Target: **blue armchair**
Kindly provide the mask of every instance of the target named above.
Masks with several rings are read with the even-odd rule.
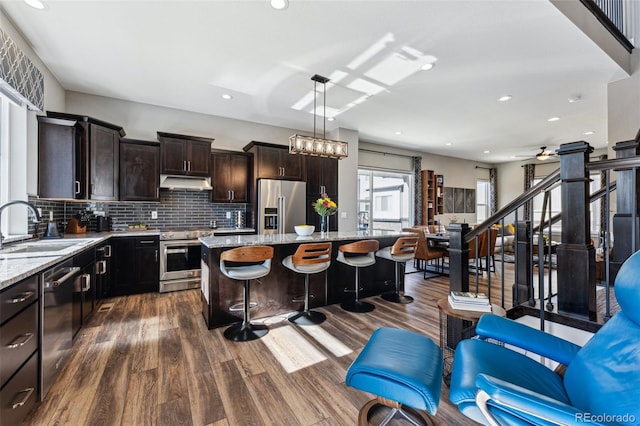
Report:
[[[582,347],[516,322],[492,315],[483,315],[475,330],[479,338],[463,340],[457,346],[452,368],[450,399],[467,417],[484,424],[495,425],[615,424],[640,424],[640,252],[636,252],[622,266],[615,280],[615,294],[621,309]],[[492,343],[485,339],[493,339],[558,362],[567,367],[563,376],[533,359],[506,347]]]

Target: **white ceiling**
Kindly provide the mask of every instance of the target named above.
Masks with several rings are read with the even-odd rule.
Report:
[[[598,149],[607,145],[607,82],[626,76],[620,68],[547,0],[513,1],[361,1],[291,0],[288,10],[273,11],[266,0],[204,1],[77,1],[49,0],[44,10],[35,10],[19,0],[0,1],[0,5],[65,89],[80,92],[210,114],[313,132],[313,102],[301,110],[291,108],[313,89],[312,75],[335,76],[327,86],[326,101],[328,111],[341,110],[334,122],[326,122],[328,132],[338,127],[358,130],[361,140],[486,162],[515,161],[515,155],[534,155],[542,145],[556,146],[562,143],[585,139]],[[418,66],[437,58],[436,66],[430,71],[416,71]],[[514,97],[506,103],[496,100],[505,93]],[[569,103],[569,96],[581,95],[580,102]],[[224,93],[234,96],[229,102],[220,97]],[[318,130],[322,132],[322,118],[318,119]],[[546,121],[556,115],[560,121]],[[318,109],[324,104],[319,96]]]

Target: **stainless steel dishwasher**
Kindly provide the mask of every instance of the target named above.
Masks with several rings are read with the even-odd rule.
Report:
[[[42,275],[41,332],[41,366],[40,401],[43,400],[71,353],[73,336],[72,325],[72,302],[74,281],[80,273],[80,268],[73,266],[73,261],[69,260],[61,263],[46,271]]]

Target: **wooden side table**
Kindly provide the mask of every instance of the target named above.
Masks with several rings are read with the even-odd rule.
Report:
[[[475,336],[475,326],[481,316],[487,312],[472,311],[455,309],[450,306],[446,297],[438,300],[437,304],[439,311],[439,328],[440,346],[443,356],[443,378],[446,384],[449,385],[452,365],[455,349],[449,346],[447,332],[447,323],[448,317],[456,318],[463,321],[463,328],[460,336],[456,336],[455,342],[463,339]],[[507,311],[498,305],[492,303],[492,314],[498,315],[504,317]]]

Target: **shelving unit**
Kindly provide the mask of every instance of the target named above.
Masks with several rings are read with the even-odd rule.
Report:
[[[432,170],[421,170],[422,178],[422,198],[423,202],[422,209],[422,225],[435,225],[435,215],[439,215],[444,213],[444,179],[443,175],[438,175]]]
[[[440,215],[444,213],[444,175],[435,175],[436,200],[435,209],[436,210],[435,214]]]

